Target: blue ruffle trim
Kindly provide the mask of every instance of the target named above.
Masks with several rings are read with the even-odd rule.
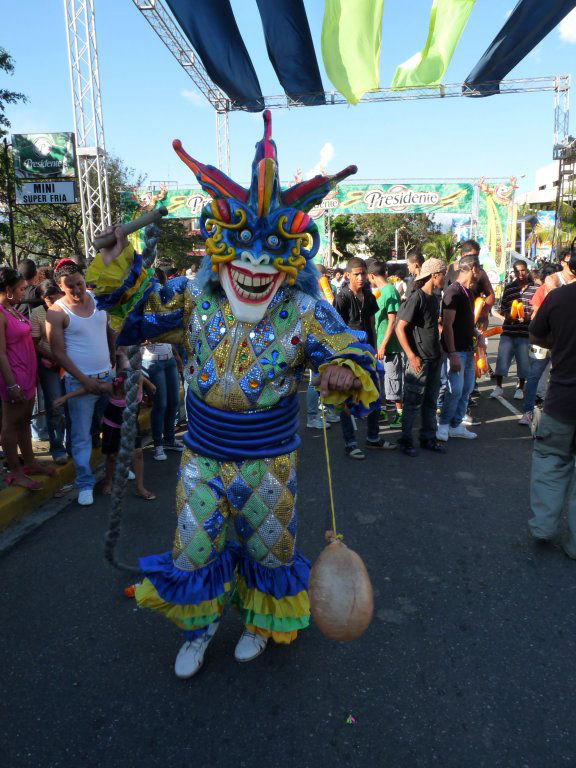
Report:
[[[229,543],[224,551],[220,554],[218,558],[207,565],[194,571],[185,571],[177,569],[174,564],[171,552],[140,558],[140,567],[143,573],[154,586],[162,600],[173,605],[193,605],[216,598],[225,593],[225,584],[233,581],[235,568],[238,561],[239,546]]]
[[[380,393],[384,390],[384,369],[382,364],[376,357],[373,348],[368,344],[358,342],[350,345],[347,349],[336,355],[332,359],[350,360],[357,364],[369,373],[374,384]],[[368,409],[360,403],[356,403],[350,398],[346,401],[346,405],[350,413],[354,416],[359,418],[363,418],[371,412],[380,408],[382,400],[380,395],[376,400],[371,403]],[[358,349],[361,354],[352,354],[350,350]],[[371,358],[361,352],[369,352],[372,356]]]
[[[247,557],[241,550],[238,565],[238,571],[243,577],[248,587],[257,589],[264,594],[270,595],[277,599],[295,595],[304,590],[308,590],[310,573],[310,562],[297,551],[292,564],[275,568],[266,567]]]

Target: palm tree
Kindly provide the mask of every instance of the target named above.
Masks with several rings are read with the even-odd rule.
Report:
[[[449,264],[456,260],[459,248],[459,244],[454,243],[453,237],[451,233],[438,233],[433,235],[423,246],[423,252],[426,258],[437,258]]]

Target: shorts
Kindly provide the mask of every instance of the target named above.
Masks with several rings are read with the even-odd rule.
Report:
[[[101,450],[103,455],[115,455],[119,452],[121,435],[121,428],[117,426],[113,426],[105,421],[102,424],[102,431]],[[136,430],[136,435],[134,448],[141,448],[142,442],[140,428],[138,420],[139,409],[137,413]],[[118,419],[118,411],[114,415],[114,421],[120,421],[123,409],[117,408],[120,413],[120,419]],[[111,407],[116,408],[116,406],[112,406],[108,404],[107,409],[108,413]],[[105,410],[104,418],[106,418],[107,414]]]
[[[385,354],[384,365],[384,380],[385,398],[389,401],[399,401],[402,399],[403,383],[403,360],[402,353]]]

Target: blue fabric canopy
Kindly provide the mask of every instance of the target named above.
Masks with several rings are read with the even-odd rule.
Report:
[[[303,0],[256,0],[263,24],[269,58],[285,92],[291,98],[309,106],[325,104],[324,90],[313,44]]]
[[[498,84],[576,5],[576,0],[520,0],[505,23],[475,67],[465,80],[465,85],[475,90],[471,94],[464,88],[465,94],[471,96],[484,96],[499,92]]]
[[[261,111],[264,107],[264,102],[257,76],[237,26],[229,0],[167,0],[168,5],[183,31],[198,54],[210,78],[229,98],[250,111]]]

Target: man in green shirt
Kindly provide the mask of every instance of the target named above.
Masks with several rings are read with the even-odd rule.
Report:
[[[388,425],[392,428],[400,428],[402,423],[402,395],[403,369],[402,348],[394,331],[397,313],[400,306],[400,297],[393,284],[388,281],[386,263],[374,260],[368,265],[368,278],[378,305],[378,311],[375,316],[375,326],[377,337],[377,358],[383,362],[385,373],[385,397],[387,401],[394,402],[396,410]]]

